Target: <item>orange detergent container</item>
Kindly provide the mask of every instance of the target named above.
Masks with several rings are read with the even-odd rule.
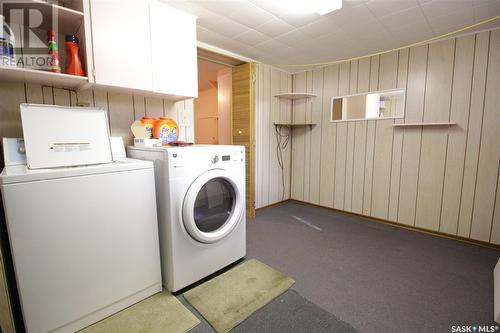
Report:
[[[171,142],[178,140],[179,131],[177,123],[173,119],[169,118],[160,117],[158,121],[155,123],[154,130],[154,138],[161,139],[162,145],[166,145]]]
[[[141,122],[144,126],[147,132],[149,133],[151,139],[152,137],[153,139],[153,133],[155,124],[158,120],[155,118],[147,116],[143,116],[145,117],[142,117]]]

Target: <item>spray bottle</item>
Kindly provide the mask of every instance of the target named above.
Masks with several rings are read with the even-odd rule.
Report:
[[[0,24],[2,27],[0,30],[0,66],[16,67],[15,52],[14,47],[15,49],[15,38],[14,34],[12,30],[6,22],[4,16],[0,14]]]

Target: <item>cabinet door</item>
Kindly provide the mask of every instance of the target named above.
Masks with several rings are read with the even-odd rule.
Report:
[[[168,6],[156,0],[151,0],[150,6],[151,39],[152,51],[153,85],[154,91],[171,95],[190,97],[197,97],[197,57],[196,34],[196,17]]]
[[[150,40],[149,5],[148,0],[91,0],[91,16],[94,59],[95,80],[97,84],[152,91],[151,46]]]

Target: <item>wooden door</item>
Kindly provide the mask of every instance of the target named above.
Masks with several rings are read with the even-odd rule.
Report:
[[[245,146],[246,152],[246,205],[247,217],[251,218],[255,218],[255,97],[254,93],[255,89],[255,63],[249,63],[233,67],[232,72],[232,134],[233,144]]]

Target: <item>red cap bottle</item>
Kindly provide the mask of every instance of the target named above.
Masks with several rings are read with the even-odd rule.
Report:
[[[47,33],[48,41],[48,54],[50,55],[50,59],[48,64],[50,72],[61,73],[60,58],[58,47],[56,40],[56,34],[53,30],[49,30]]]

